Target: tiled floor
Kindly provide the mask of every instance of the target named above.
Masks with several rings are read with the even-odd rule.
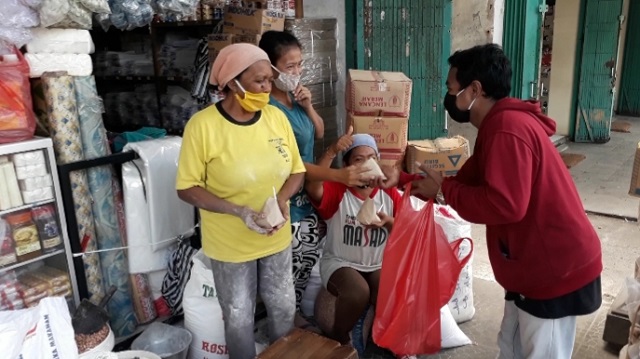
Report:
[[[618,119],[628,121],[632,124],[630,133],[624,133],[612,132],[610,142],[603,144],[568,143],[567,152],[586,155],[586,159],[570,170],[582,198],[587,211],[633,218],[637,218],[640,199],[628,195],[629,188],[635,152],[640,136],[640,118],[623,118]]]

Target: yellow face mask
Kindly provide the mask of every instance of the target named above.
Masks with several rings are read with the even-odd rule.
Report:
[[[268,104],[269,100],[269,93],[264,92],[258,93],[254,93],[246,91],[238,81],[234,80],[238,86],[244,94],[244,98],[237,93],[235,93],[235,97],[238,101],[241,106],[245,111],[254,113],[261,110]]]

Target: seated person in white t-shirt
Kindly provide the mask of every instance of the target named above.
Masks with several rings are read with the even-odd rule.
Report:
[[[350,188],[341,183],[331,182],[307,182],[306,189],[309,197],[320,215],[327,222],[327,236],[323,254],[320,260],[320,270],[322,282],[326,289],[337,297],[333,338],[343,344],[349,343],[349,333],[370,303],[375,307],[380,276],[383,254],[394,220],[393,216],[401,201],[401,196],[396,188],[386,190],[366,186]],[[351,136],[349,132],[338,141],[338,148],[344,152],[343,158],[344,166],[359,166],[371,158],[379,159],[379,153],[374,138],[366,134],[358,134]],[[380,221],[368,226],[362,225],[356,218],[366,197],[373,199]],[[335,155],[327,153],[320,160],[318,165],[329,167]]]

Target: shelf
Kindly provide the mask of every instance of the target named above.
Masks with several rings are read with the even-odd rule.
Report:
[[[0,268],[0,275],[11,270],[34,263],[65,253],[65,249],[61,249],[54,252],[47,254],[45,254],[41,256],[27,261],[16,263],[10,266]]]
[[[55,199],[48,199],[48,200],[36,202],[29,204],[21,206],[8,209],[9,210],[0,211],[0,216],[2,216],[15,212],[28,209],[39,206],[48,204],[56,202],[55,201]]]
[[[107,81],[118,82],[131,82],[135,83],[148,82],[155,82],[156,80],[172,82],[180,82],[191,81],[186,78],[178,76],[160,76],[156,77],[152,75],[146,76],[140,76],[136,75],[128,76],[96,76],[96,81],[102,81],[109,82]]]
[[[165,22],[153,22],[151,27],[158,28],[164,28],[187,27],[198,27],[215,26],[223,20],[201,20],[199,21],[187,21]]]

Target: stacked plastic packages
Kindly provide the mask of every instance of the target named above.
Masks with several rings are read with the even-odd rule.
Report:
[[[302,44],[303,61],[304,67],[301,83],[311,91],[314,108],[323,119],[325,124],[325,134],[323,140],[316,140],[316,154],[335,141],[338,137],[337,103],[336,84],[338,80],[339,71],[336,60],[338,43],[337,38],[337,20],[333,18],[322,19],[307,18],[303,19],[286,19],[284,28],[295,35]]]
[[[39,14],[42,27],[82,29],[88,30],[92,28],[92,13],[103,14],[110,14],[111,10],[107,0],[41,0],[41,5],[39,8]]]

